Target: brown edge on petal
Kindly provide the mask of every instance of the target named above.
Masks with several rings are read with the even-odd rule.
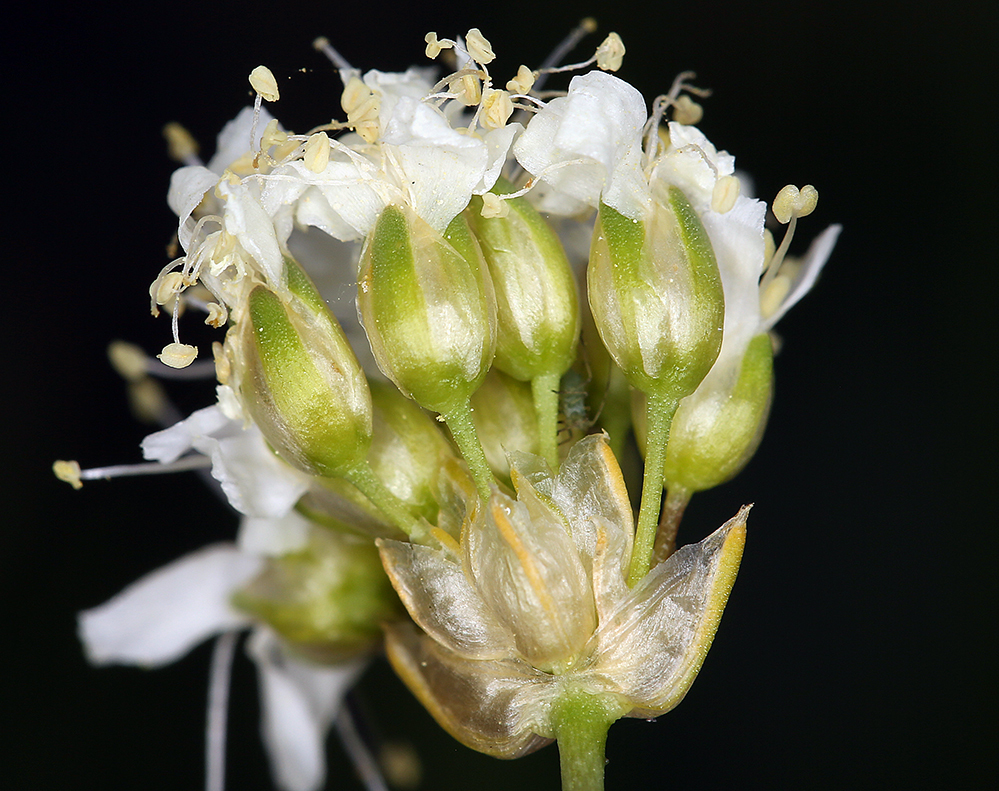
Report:
[[[645,708],[636,708],[626,716],[641,718],[656,717],[669,711],[679,704],[689,689],[701,668],[712,643],[740,566],[746,539],[746,522],[752,504],[743,507],[726,525],[732,525],[718,554],[719,558],[700,624],[687,653],[688,666],[679,673],[669,696],[653,709]]]
[[[553,740],[529,732],[522,738],[500,741],[487,741],[478,733],[465,727],[451,716],[444,706],[439,702],[420,670],[421,666],[435,659],[427,655],[422,661],[417,655],[424,641],[433,641],[411,624],[384,624],[386,655],[394,671],[434,719],[447,733],[467,747],[500,759],[516,759],[550,744]]]

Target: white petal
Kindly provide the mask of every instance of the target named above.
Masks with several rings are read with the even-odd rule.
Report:
[[[813,241],[801,262],[801,266],[793,283],[787,295],[778,308],[773,314],[763,321],[759,332],[769,331],[784,314],[792,307],[811,289],[832,252],[843,226],[837,224],[829,226]]]
[[[324,785],[326,776],[325,743],[328,730],[341,705],[344,695],[363,670],[365,662],[361,659],[340,665],[322,666],[300,661],[289,656],[269,631],[259,630],[250,639],[247,650],[258,665],[262,711],[262,735],[270,757],[272,770],[276,784],[286,791],[316,791]]]
[[[273,117],[265,108],[261,107],[254,137],[251,141],[251,131],[253,127],[254,111],[252,107],[244,107],[233,120],[228,122],[217,137],[216,153],[208,163],[208,169],[219,175],[234,162],[245,154],[257,148],[260,144],[263,132],[266,126]]]
[[[273,223],[261,204],[260,199],[243,183],[234,184],[224,178],[218,183],[217,191],[224,199],[224,219],[226,231],[236,237],[243,249],[255,260],[261,271],[275,284],[282,283],[282,277],[284,261]]]
[[[90,661],[95,664],[117,663],[156,666],[175,661],[200,642],[215,634],[247,625],[250,620],[229,605],[231,594],[258,572],[261,562],[258,558],[245,554],[230,544],[215,544],[186,556],[142,578],[99,607],[81,613],[79,617],[79,633]]]
[[[702,212],[710,207],[715,183],[718,177],[734,174],[734,157],[724,151],[719,152],[709,140],[695,127],[669,122],[670,146],[656,168],[654,178],[660,178],[682,190],[695,209]]]
[[[311,523],[292,509],[291,511],[279,518],[244,517],[241,521],[238,537],[238,544],[241,550],[249,554],[273,556],[279,556],[293,552],[307,545]]]
[[[194,438],[211,435],[228,428],[232,421],[223,414],[217,404],[194,412],[185,419],[168,428],[147,436],[142,443],[143,454],[146,459],[167,463],[172,462],[194,447]]]
[[[179,216],[178,240],[186,251],[195,225],[190,219],[193,212],[201,203],[207,193],[214,188],[218,180],[218,175],[203,166],[187,166],[177,170],[172,174],[167,199],[169,207]]]

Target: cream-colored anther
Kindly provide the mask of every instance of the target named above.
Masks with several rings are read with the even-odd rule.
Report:
[[[52,470],[56,477],[60,480],[69,483],[74,489],[78,489],[82,488],[81,475],[81,469],[77,461],[70,460],[58,460],[53,463]]]
[[[733,175],[727,175],[717,179],[713,189],[711,207],[713,211],[722,214],[726,213],[732,209],[740,193],[741,185],[739,179]]]
[[[127,381],[135,381],[145,377],[147,373],[147,357],[144,351],[137,345],[119,340],[110,342],[107,352],[112,366],[119,375]]]
[[[178,369],[187,367],[192,363],[197,356],[198,352],[196,347],[186,344],[174,342],[166,345],[160,354],[156,355],[158,359],[166,365],[170,367]]]
[[[616,71],[621,67],[623,58],[626,51],[624,44],[619,35],[612,31],[605,39],[598,48],[595,55],[598,67],[605,71]]]
[[[791,278],[786,274],[782,272],[773,278],[769,284],[764,288],[760,296],[760,308],[761,314],[764,319],[774,314],[783,302],[790,290],[791,284]]]
[[[776,251],[776,243],[773,234],[769,229],[764,229],[764,244],[765,242],[764,259],[765,265],[769,265]]]
[[[486,129],[498,129],[504,127],[513,112],[513,105],[510,95],[507,91],[495,89],[486,89],[483,93],[481,120],[483,125]]]
[[[288,133],[280,128],[277,119],[272,118],[265,127],[261,137],[261,150],[265,151],[269,150],[272,146],[285,144],[288,140]]]
[[[208,315],[205,320],[205,324],[218,328],[224,325],[228,317],[228,313],[225,307],[215,302],[208,302],[207,307]]]
[[[216,376],[219,383],[224,385],[228,383],[231,373],[231,363],[225,352],[225,348],[222,343],[217,341],[212,344],[213,357],[216,370]]]
[[[431,59],[435,59],[443,49],[449,49],[453,47],[453,43],[449,40],[439,40],[435,32],[428,32],[425,37],[427,45],[425,52],[426,56]]]
[[[506,217],[509,213],[509,206],[507,201],[503,200],[497,195],[491,192],[487,192],[482,195],[483,205],[481,211],[481,216],[485,218],[499,218]]]
[[[324,132],[319,132],[310,136],[306,144],[303,159],[305,166],[311,171],[318,174],[324,171],[329,163],[330,151],[330,141],[328,135]]]
[[[360,78],[355,75],[350,78],[345,86],[341,96],[341,105],[343,109],[348,115],[359,107],[365,102],[369,100],[372,95],[372,91]]]
[[[587,17],[580,20],[579,26],[585,33],[590,34],[594,33],[598,28],[598,24],[596,19],[592,17]]]
[[[152,285],[155,290],[154,297],[156,303],[163,306],[184,289],[187,285],[182,272],[174,271],[165,274]]]
[[[170,122],[163,127],[163,134],[168,146],[168,154],[174,161],[182,163],[198,155],[199,149],[197,142],[187,129],[177,122]]]
[[[786,224],[794,217],[803,217],[813,212],[817,204],[818,196],[817,190],[811,185],[806,185],[799,190],[795,185],[786,185],[778,194],[774,200],[772,210],[775,216],[781,224]]]
[[[528,94],[537,78],[537,74],[522,64],[519,68],[517,74],[514,78],[507,82],[506,86],[507,90],[515,94],[525,95]]]
[[[471,28],[466,35],[466,46],[469,54],[473,60],[482,65],[486,65],[495,59],[495,54],[489,41],[483,36],[478,28]]]
[[[266,67],[262,65],[253,69],[249,76],[249,81],[253,90],[265,100],[269,102],[275,102],[279,100],[280,96],[276,80],[272,72]]]
[[[458,101],[467,106],[473,106],[478,105],[482,97],[481,88],[481,84],[478,78],[472,75],[464,75],[457,81],[453,87]]]
[[[147,376],[137,381],[129,383],[128,390],[129,404],[135,416],[141,421],[149,423],[156,423],[162,418],[168,407],[167,399],[164,391],[160,384],[151,377]]]
[[[685,94],[678,97],[673,104],[673,120],[681,124],[688,125],[696,125],[703,117],[703,107]]]

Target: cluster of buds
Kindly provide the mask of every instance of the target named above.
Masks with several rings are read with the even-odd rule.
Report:
[[[731,155],[716,149],[694,125],[701,112],[685,74],[648,109],[641,93],[615,75],[625,48],[611,33],[587,62],[537,70],[523,66],[499,89],[489,69],[496,55],[479,29],[453,40],[426,35],[427,57],[453,56],[454,71],[436,82],[430,69],[360,73],[322,40],[316,42],[340,70],[343,119],[294,135],[262,106],[280,100],[277,79],[263,66],[249,75],[257,101],[224,129],[214,159],[202,165],[176,127],[170,133],[187,164],[174,174],[169,193],[184,254],[164,269],[151,288],[153,311],[171,311],[174,337],[158,357],[172,369],[192,365],[198,350],[179,339],[181,309],[202,309],[226,337],[214,347],[219,402],[146,439],[145,456],[164,469],[207,465],[243,521],[238,544],[211,547],[147,578],[81,618],[82,636],[94,661],[163,664],[210,634],[249,626],[269,705],[267,732],[280,786],[308,791],[323,782],[322,737],[363,660],[384,645],[394,668],[439,722],[463,743],[494,756],[517,757],[557,739],[567,788],[600,787],[606,729],[619,717],[656,717],[680,702],[706,655],[739,566],[748,507],[701,542],[675,550],[676,525],[690,496],[726,481],[746,464],[760,440],[772,399],[772,325],[810,288],[836,241],[838,226],[821,233],[802,260],[786,256],[796,222],[815,208],[815,188],[785,188],[774,203],[774,216],[790,228],[779,247],[765,228],[766,204],[745,194]],[[626,483],[617,460],[633,433],[646,460],[643,480]],[[577,71],[563,92],[539,92],[550,73]],[[57,471],[72,482],[108,474],[61,463]],[[627,486],[641,501],[636,525]]]

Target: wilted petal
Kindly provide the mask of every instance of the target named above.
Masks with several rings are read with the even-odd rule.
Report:
[[[674,707],[686,694],[708,651],[737,572],[745,537],[745,521],[750,507],[744,507],[739,514],[699,544],[685,546],[649,573],[618,606],[617,610],[599,629],[594,637],[599,655],[589,672],[602,679],[608,691],[621,693],[636,706],[630,716],[643,717],[658,716]]]
[[[507,629],[495,618],[469,583],[460,565],[445,551],[399,541],[383,540],[379,544],[383,564],[397,593],[412,617],[428,634],[459,655],[471,659],[497,659],[511,655],[515,650],[512,637]]]
[[[251,131],[253,130],[255,113],[254,108],[249,106],[241,109],[235,118],[227,123],[218,136],[215,154],[208,163],[208,169],[219,175],[237,160],[249,152],[256,150],[260,145],[264,130],[273,117],[263,106],[259,110],[259,118],[256,124],[256,134],[251,138]]]
[[[275,783],[286,791],[316,791],[324,786],[326,777],[325,743],[328,730],[341,705],[343,697],[364,668],[364,660],[327,667],[304,662],[288,656],[271,632],[260,630],[252,636],[247,648],[258,667],[262,705],[262,735],[270,757]]]
[[[242,552],[231,544],[216,544],[186,556],[142,578],[99,607],[81,613],[79,617],[79,633],[90,661],[95,664],[117,663],[156,666],[172,662],[212,635],[247,625],[248,619],[229,605],[231,594],[257,573],[262,565],[260,559]]]
[[[468,575],[473,579],[483,600],[493,613],[512,633],[519,653],[534,666],[549,671],[560,671],[573,661],[596,625],[592,585],[575,545],[562,520],[540,518],[533,521],[526,506],[495,490],[487,506],[477,511],[463,535]]]
[[[545,727],[553,695],[558,693],[552,677],[521,662],[468,660],[453,654],[408,624],[398,624],[386,628],[387,652],[394,669],[441,726],[462,743],[499,758],[516,758],[539,749],[552,741],[537,735],[534,730]]]

